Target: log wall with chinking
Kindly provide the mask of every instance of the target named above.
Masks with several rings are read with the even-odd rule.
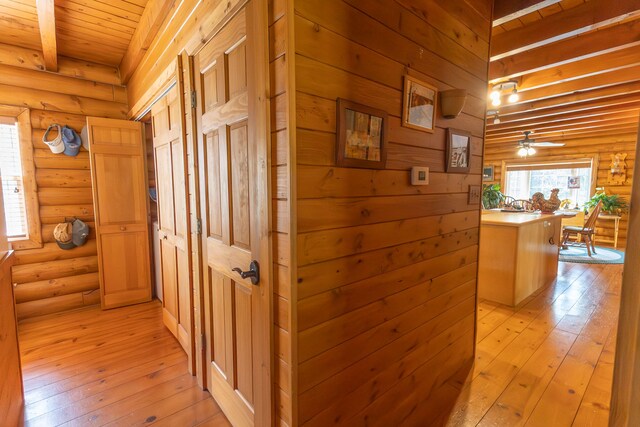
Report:
[[[118,71],[114,68],[62,58],[60,73],[43,72],[42,52],[0,44],[0,104],[30,108],[35,167],[42,228],[43,248],[16,251],[15,264],[12,269],[12,281],[17,284],[15,290],[18,318],[26,318],[99,303],[98,266],[94,231],[84,246],[66,251],[57,247],[53,237],[53,228],[66,217],[77,217],[87,222],[93,229],[94,223],[90,170],[88,153],[82,149],[76,158],[52,153],[41,140],[46,128],[52,123],[66,124],[79,132],[84,124],[86,115],[125,119],[127,110],[126,91],[119,83]]]
[[[457,395],[459,378],[464,376],[473,359],[479,213],[479,204],[468,204],[468,185],[481,185],[482,158],[491,0],[471,0],[451,2],[403,0],[294,0],[295,19],[296,157],[296,250],[292,252],[297,263],[296,304],[296,415],[298,425],[313,426],[346,425],[401,425],[437,424]],[[386,166],[383,170],[347,168],[336,166],[336,98],[343,98],[388,112],[389,145]],[[436,86],[440,90],[463,87],[469,94],[461,116],[447,120],[438,114],[433,134],[401,126],[403,77],[408,74]],[[445,173],[445,134],[448,127],[469,131],[473,136],[470,174]],[[431,171],[429,186],[410,186],[410,167],[427,166]],[[278,190],[288,187],[284,174],[279,174]]]
[[[550,148],[540,148],[532,160],[551,161],[587,158],[598,158],[598,169],[596,187],[604,187],[607,194],[618,194],[628,201],[630,200],[632,179],[633,179],[637,133],[629,134],[615,134],[586,138],[563,140],[566,145],[562,147]],[[494,165],[494,179],[491,183],[501,183],[502,177],[502,161],[510,162],[519,160],[513,144],[503,144],[486,144],[484,161],[487,166]],[[621,186],[608,183],[608,170],[610,169],[611,155],[617,153],[627,153],[626,168],[627,179]],[[596,237],[601,236],[607,240],[612,240],[614,233],[614,222],[607,220],[599,220],[597,224]],[[619,226],[619,233],[618,248],[625,248],[627,239],[628,215],[623,213]],[[606,246],[612,246],[608,243],[597,243]]]

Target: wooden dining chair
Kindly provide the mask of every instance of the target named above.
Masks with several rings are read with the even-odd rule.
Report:
[[[562,248],[566,249],[568,240],[571,235],[579,236],[583,237],[587,250],[589,257],[592,253],[596,253],[595,249],[594,238],[596,222],[601,210],[602,206],[601,202],[599,202],[593,209],[582,227],[576,226],[564,226],[563,229]]]

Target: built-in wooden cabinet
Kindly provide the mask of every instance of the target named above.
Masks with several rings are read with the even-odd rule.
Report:
[[[147,188],[146,167],[142,124],[138,122],[88,117],[87,122],[90,146],[91,173],[93,192],[102,308],[112,308],[151,300]]]

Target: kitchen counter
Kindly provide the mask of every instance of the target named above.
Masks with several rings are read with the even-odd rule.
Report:
[[[479,263],[478,290],[478,297],[511,306],[516,306],[535,291],[551,283],[557,275],[561,222],[565,215],[560,214],[516,213],[489,211],[481,216]]]

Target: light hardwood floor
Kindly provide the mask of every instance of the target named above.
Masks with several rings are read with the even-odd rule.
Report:
[[[596,265],[560,263],[558,278],[553,284],[527,299],[515,309],[483,301],[479,302],[476,363],[466,380],[449,382],[444,390],[459,396],[448,420],[449,426],[568,426],[607,426],[609,410],[622,270],[622,265]]]
[[[144,425],[165,426],[226,426],[230,425],[218,406],[208,393],[199,388],[194,377],[188,373],[186,356],[179,344],[163,325],[161,307],[158,301],[106,311],[94,307],[27,320],[20,323],[19,330],[25,389],[25,417],[27,426],[135,426]]]

